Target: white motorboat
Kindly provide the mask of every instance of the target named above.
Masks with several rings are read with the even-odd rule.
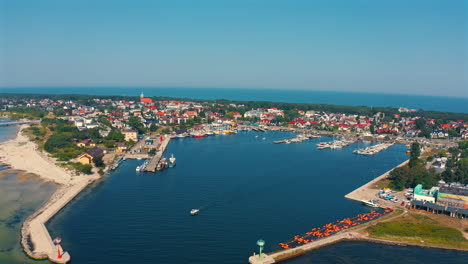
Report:
[[[197,215],[199,211],[199,209],[192,209],[190,212],[191,215]]]
[[[367,206],[372,207],[378,207],[378,204],[376,200],[362,200],[362,203]]]

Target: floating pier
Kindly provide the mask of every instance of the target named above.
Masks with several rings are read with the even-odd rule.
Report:
[[[388,148],[393,145],[395,144],[393,143],[383,143],[376,145],[364,148],[365,149],[358,149],[353,151],[353,153],[363,155],[373,155],[379,152]]]

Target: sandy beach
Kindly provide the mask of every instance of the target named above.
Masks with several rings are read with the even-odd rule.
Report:
[[[101,177],[96,173],[91,175],[78,175],[63,168],[56,165],[55,159],[48,157],[47,153],[42,152],[37,149],[38,146],[20,132],[29,125],[22,125],[19,129],[16,136],[4,142],[0,142],[0,162],[10,165],[13,170],[20,170],[35,174],[47,181],[53,182],[57,184],[57,189],[48,202],[26,220],[23,225],[22,232],[22,244],[26,252],[30,257],[37,258],[44,258],[49,257],[52,261],[57,254],[56,248],[46,227],[45,223],[49,220],[69,202],[93,181]],[[29,248],[28,239],[34,244],[34,249]],[[69,256],[67,252],[65,257]]]

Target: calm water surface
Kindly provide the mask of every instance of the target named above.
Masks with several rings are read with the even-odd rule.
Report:
[[[4,177],[0,176],[0,263],[24,263],[38,263],[38,261],[30,260],[24,253],[20,244],[20,233],[22,222],[45,202],[52,194],[55,190],[55,184],[46,183],[39,179],[32,178],[28,179],[22,178],[15,174],[11,174]],[[9,138],[16,132],[17,127],[0,127],[0,142]],[[4,119],[0,119],[1,123],[9,120]],[[4,167],[0,166],[0,172]]]
[[[74,263],[133,263],[136,259],[140,263],[246,263],[248,256],[257,249],[255,242],[260,238],[266,239],[266,252],[278,249],[277,243],[285,241],[314,227],[370,210],[357,202],[347,200],[342,196],[405,160],[405,146],[397,145],[370,157],[354,155],[352,150],[370,145],[362,142],[339,150],[317,150],[315,146],[318,142],[331,139],[315,139],[304,143],[276,145],[271,141],[293,136],[285,132],[269,132],[263,133],[245,132],[235,135],[211,137],[199,139],[177,139],[170,142],[166,153],[177,156],[177,167],[160,173],[136,173],[134,168],[144,161],[127,160],[113,173],[87,190],[55,217],[48,225],[54,236],[60,235],[63,240],[63,246],[71,252]],[[404,254],[406,259],[397,263],[410,263],[421,256],[439,256],[441,251],[429,249],[418,255],[409,254],[407,248],[359,243],[344,243],[329,248],[325,248],[297,259],[292,263],[311,263],[312,259],[324,257],[321,263],[339,263],[329,255],[336,253],[342,263],[353,263],[358,258],[364,263],[369,263],[383,254]],[[449,252],[444,255],[449,259],[459,260],[461,255],[456,252]],[[189,211],[193,208],[201,208],[199,216],[190,216]],[[341,251],[333,251],[337,246],[347,248]],[[369,252],[356,254],[356,251]]]
[[[223,99],[249,101],[267,101],[297,103],[328,104],[358,106],[405,107],[419,109],[451,112],[468,113],[468,95],[465,91],[461,93],[459,97],[449,97],[391,94],[366,93],[350,92],[320,91],[311,91],[282,89],[239,89],[217,88],[172,88],[156,87],[152,88],[148,87],[141,88],[137,87],[63,87],[41,88],[0,88],[0,92],[17,93],[69,94],[113,95],[118,95],[139,96],[143,91],[146,96],[163,96],[183,98],[204,99]]]

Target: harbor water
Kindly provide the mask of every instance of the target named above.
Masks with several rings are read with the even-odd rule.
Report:
[[[155,174],[135,172],[135,168],[145,161],[139,160],[128,160],[122,163],[118,169],[88,188],[51,220],[48,226],[52,236],[62,236],[62,244],[73,256],[74,263],[172,263],[247,263],[247,258],[258,249],[255,243],[261,238],[266,240],[266,252],[279,249],[278,243],[290,240],[293,236],[336,220],[356,215],[371,210],[357,202],[345,199],[343,195],[407,159],[405,146],[395,145],[373,156],[352,155],[352,150],[368,146],[372,143],[360,142],[338,150],[318,150],[315,144],[332,138],[315,139],[295,144],[272,144],[277,140],[295,136],[286,132],[240,132],[239,134],[208,137],[198,139],[190,138],[171,140],[165,155],[174,154],[177,158],[177,166]],[[428,258],[441,254],[442,250],[426,249],[422,254],[412,254],[408,247],[388,246],[348,242],[321,249],[296,259],[292,263],[369,263],[382,254],[405,254],[405,260],[389,261],[385,263],[412,263],[423,255]],[[468,255],[464,253],[443,251],[446,260],[453,264]],[[337,254],[338,260],[329,257],[336,248],[345,248]],[[189,211],[194,208],[201,208],[198,216],[191,216]],[[414,252],[423,252],[416,247]],[[358,255],[360,262],[354,261]]]

